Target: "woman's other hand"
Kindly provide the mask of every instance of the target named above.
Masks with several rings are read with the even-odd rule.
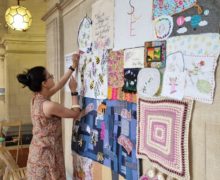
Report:
[[[77,84],[77,83],[74,77],[72,76],[71,75],[69,83],[69,87],[71,91],[72,92],[76,92]]]
[[[75,52],[72,56],[72,66],[75,70],[78,66],[80,55],[76,53]]]

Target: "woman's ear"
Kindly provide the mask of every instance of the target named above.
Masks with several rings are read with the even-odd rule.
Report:
[[[47,81],[43,81],[42,83],[42,87],[47,88]]]

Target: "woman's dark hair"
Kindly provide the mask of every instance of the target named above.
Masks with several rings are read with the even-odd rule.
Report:
[[[22,73],[17,75],[17,79],[20,83],[24,85],[24,87],[28,86],[31,91],[36,92],[40,92],[42,88],[42,82],[46,80],[46,71],[45,67],[40,66],[36,66]]]

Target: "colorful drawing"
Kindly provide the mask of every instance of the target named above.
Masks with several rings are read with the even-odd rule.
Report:
[[[154,61],[158,62],[159,61],[160,63],[161,59],[161,56],[162,52],[161,51],[161,47],[148,47],[147,50],[147,61],[152,62],[156,62]]]
[[[158,69],[164,68],[166,63],[166,41],[153,41],[151,42],[145,42],[145,63],[144,61],[145,67],[159,68]]]

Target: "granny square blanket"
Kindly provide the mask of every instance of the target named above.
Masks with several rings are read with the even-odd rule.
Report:
[[[138,98],[138,109],[137,132],[137,157],[139,158],[148,159],[152,162],[153,166],[157,168],[162,172],[170,176],[180,180],[186,180],[190,179],[189,168],[188,145],[188,141],[189,127],[191,115],[193,104],[193,100],[185,100],[181,101],[162,98],[152,99],[146,99]]]

